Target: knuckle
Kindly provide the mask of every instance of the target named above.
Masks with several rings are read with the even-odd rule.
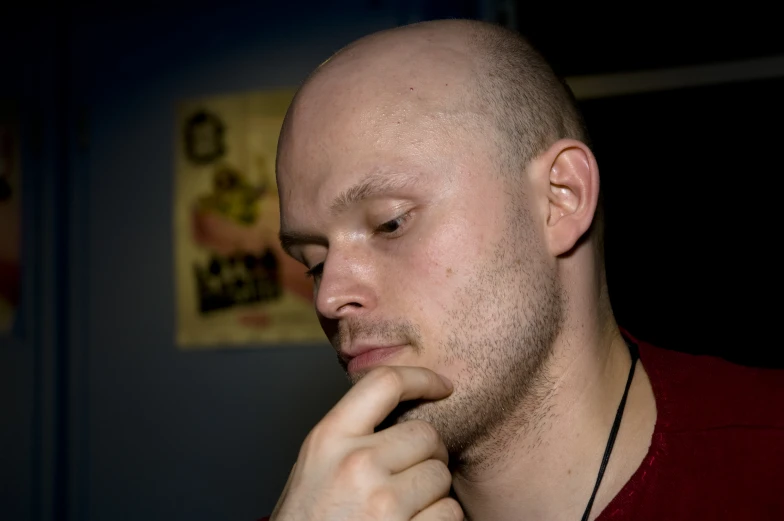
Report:
[[[430,460],[433,461],[433,469],[434,479],[447,484],[447,485],[451,485],[452,479],[452,474],[447,465],[439,460]]]
[[[303,443],[303,449],[309,451],[318,451],[327,444],[327,440],[331,437],[329,425],[323,421],[314,426],[306,437]]]
[[[371,513],[373,519],[387,519],[392,518],[398,507],[399,500],[394,491],[388,488],[379,488],[369,494],[368,499],[368,507]]]
[[[412,435],[424,441],[429,445],[436,445],[441,442],[440,434],[432,424],[423,420],[413,420],[406,422],[407,426],[411,431]]]
[[[443,500],[444,504],[443,510],[443,516],[440,517],[444,521],[463,521],[464,517],[464,513],[458,501],[450,497]]]
[[[409,486],[412,491],[425,490],[447,492],[451,485],[452,477],[448,467],[438,460],[428,460],[421,464],[418,471],[412,477]]]
[[[360,477],[367,474],[372,468],[374,464],[375,458],[371,449],[362,448],[353,451],[345,456],[340,466],[340,472],[342,473]]]
[[[452,477],[451,473],[446,465],[442,462],[438,460],[428,460],[425,470],[423,473],[422,478],[432,483],[443,486],[447,486],[451,485]]]

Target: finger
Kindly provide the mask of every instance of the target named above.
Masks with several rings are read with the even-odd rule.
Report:
[[[406,520],[445,497],[448,497],[452,482],[452,476],[446,465],[440,461],[431,459],[422,462],[392,477],[392,486],[400,502],[400,510]]]
[[[437,430],[429,423],[422,420],[411,420],[393,426],[370,436],[374,444],[373,450],[379,464],[393,473],[398,473],[428,459],[435,459],[448,466],[448,452]]]
[[[452,390],[451,384],[431,370],[420,367],[382,366],[371,371],[349,390],[346,394],[323,419],[321,423],[334,427],[343,434],[359,436],[372,433],[374,428],[402,401],[420,399],[436,400],[448,396]]]
[[[464,521],[465,517],[464,513],[459,503],[454,499],[450,497],[446,497],[439,500],[426,508],[414,516],[410,521]]]

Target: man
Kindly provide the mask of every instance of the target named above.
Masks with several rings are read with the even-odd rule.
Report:
[[[310,76],[289,109],[280,137],[277,172],[281,206],[281,244],[306,267],[315,280],[314,302],[323,327],[354,386],[308,435],[272,517],[274,521],[396,519],[430,520],[725,519],[775,518],[784,514],[783,502],[773,491],[783,487],[775,462],[784,459],[784,420],[771,404],[784,400],[780,374],[659,350],[622,333],[612,315],[604,273],[598,168],[572,98],[541,57],[515,33],[485,23],[455,20],[423,23],[370,35],[341,50]]]

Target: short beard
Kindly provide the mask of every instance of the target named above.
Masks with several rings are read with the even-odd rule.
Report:
[[[449,452],[452,467],[478,470],[492,464],[509,450],[513,441],[521,436],[530,437],[541,425],[546,412],[542,407],[543,399],[553,386],[547,379],[547,363],[551,358],[554,341],[561,329],[563,306],[555,280],[536,274],[537,280],[529,282],[528,288],[519,288],[520,295],[514,301],[504,300],[511,292],[477,284],[460,301],[477,303],[470,309],[464,309],[444,328],[450,335],[440,348],[445,355],[443,365],[458,358],[467,367],[457,379],[453,395],[442,401],[423,403],[400,411],[397,421],[423,419],[433,424],[440,433]],[[487,331],[487,322],[498,323],[497,329]],[[487,278],[494,278],[501,273],[486,273]],[[486,308],[493,303],[497,304],[498,309]]]
[[[448,337],[439,344],[437,367],[448,367],[460,362],[465,368],[453,381],[456,389],[448,398],[436,401],[410,401],[401,403],[376,430],[404,421],[419,419],[429,422],[438,430],[450,454],[450,467],[463,473],[481,470],[510,455],[514,442],[522,436],[536,440],[547,412],[543,406],[543,399],[553,386],[547,377],[547,364],[551,357],[554,343],[562,328],[565,298],[553,268],[534,254],[538,249],[528,237],[532,226],[527,214],[519,209],[509,231],[523,240],[501,242],[455,296],[452,315],[439,329]],[[369,336],[401,344],[411,344],[417,353],[424,350],[419,328],[406,320],[363,325],[342,323],[331,339],[336,347],[356,336]],[[362,377],[360,373],[349,377],[353,384]],[[346,370],[346,360],[338,359]]]
[[[548,380],[548,363],[552,357],[554,343],[563,328],[566,297],[553,267],[535,253],[541,250],[531,236],[533,225],[524,203],[518,200],[511,210],[508,231],[510,240],[498,243],[484,265],[478,266],[470,281],[455,296],[452,317],[439,329],[448,335],[439,348],[442,357],[437,363],[447,367],[459,360],[466,368],[456,379],[454,393],[445,400],[415,404],[404,404],[392,415],[395,421],[425,419],[437,428],[450,454],[450,466],[465,471],[483,469],[510,455],[516,440],[523,436],[536,444],[547,413],[544,400],[554,384]]]

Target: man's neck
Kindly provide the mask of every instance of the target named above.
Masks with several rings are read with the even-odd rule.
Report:
[[[456,471],[453,480],[454,489],[468,519],[475,521],[536,520],[540,519],[569,521],[581,518],[592,493],[613,422],[628,379],[631,358],[622,336],[615,334],[604,342],[605,348],[589,349],[573,340],[559,342],[548,370],[548,381],[554,382],[551,391],[538,401],[538,414],[526,413],[527,418],[540,418],[540,424],[523,429],[510,427],[521,423],[509,422],[506,428],[516,432],[499,432],[491,438],[503,442],[488,442],[478,450],[481,457],[478,463]],[[642,364],[638,361],[613,451],[589,517],[593,520],[621,489],[643,461],[651,441],[656,419],[656,406],[649,380]]]

